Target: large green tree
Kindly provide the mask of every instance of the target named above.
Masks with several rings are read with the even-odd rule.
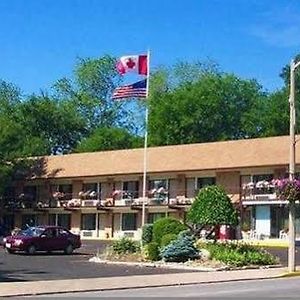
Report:
[[[121,83],[121,77],[117,72],[115,66],[116,61],[112,56],[106,55],[95,59],[89,58],[83,59],[79,59],[75,67],[73,74],[73,78],[64,78],[57,81],[54,86],[56,93],[56,97],[61,100],[67,100],[75,106],[77,115],[84,119],[86,123],[86,132],[90,133],[98,127],[106,127],[123,126],[128,123],[127,114],[126,110],[122,109],[124,104],[119,102],[113,101],[111,98],[113,90]]]
[[[23,126],[27,133],[31,137],[38,137],[44,145],[45,150],[42,154],[52,154],[67,153],[71,151],[86,132],[86,123],[82,116],[77,114],[76,109],[73,103],[68,101],[55,99],[45,95],[41,95],[37,96],[33,95],[19,105],[18,110],[18,115],[19,121]]]
[[[77,148],[76,147],[75,152],[91,152],[107,150],[125,149],[136,148],[142,147],[143,143],[143,139],[130,133],[124,128],[112,128],[103,127],[95,129],[91,135],[81,141]]]
[[[259,136],[262,130],[262,126],[257,114],[260,110],[261,103],[267,98],[260,85],[254,80],[244,80],[232,74],[225,74],[209,70],[200,72],[198,77],[193,76],[193,79],[184,80],[170,89],[163,79],[163,73],[159,71],[156,79],[156,74],[154,74],[154,85],[150,103],[150,119],[149,123],[150,143],[154,145],[180,144],[244,138]]]
[[[24,169],[24,168],[29,166],[25,160],[20,160],[20,158],[35,155],[44,154],[46,151],[44,140],[37,135],[31,136],[20,121],[19,114],[19,108],[22,103],[22,96],[20,90],[12,84],[4,81],[0,81],[0,196],[16,175],[20,176]]]

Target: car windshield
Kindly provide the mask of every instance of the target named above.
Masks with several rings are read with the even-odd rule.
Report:
[[[20,233],[20,235],[25,236],[29,236],[34,237],[39,236],[46,230],[43,228],[35,227],[31,227],[29,228],[25,229],[27,230],[22,230]]]

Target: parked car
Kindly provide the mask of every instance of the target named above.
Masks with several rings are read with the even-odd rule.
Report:
[[[4,246],[8,253],[13,253],[17,251],[24,251],[29,254],[33,254],[37,251],[46,251],[48,252],[61,250],[68,254],[72,254],[73,250],[81,247],[81,243],[80,236],[72,233],[68,230],[62,227],[54,226],[40,226],[36,227],[30,227],[25,230],[18,232],[18,234],[5,237],[4,240]]]

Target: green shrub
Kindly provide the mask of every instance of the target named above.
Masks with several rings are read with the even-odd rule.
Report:
[[[176,240],[178,235],[173,233],[169,233],[169,234],[164,235],[161,240],[161,241],[160,245],[162,249],[163,248],[170,244],[172,241]]]
[[[210,252],[211,258],[226,263],[227,265],[239,267],[243,266],[252,265],[271,265],[277,263],[277,259],[269,253],[262,249],[254,246],[245,244],[229,243],[198,243],[197,245],[198,249],[206,249]]]
[[[125,254],[138,252],[140,248],[137,242],[134,241],[126,237],[124,237],[121,239],[113,242],[112,247],[114,253],[119,254]]]
[[[178,238],[182,238],[187,236],[191,237],[195,242],[195,236],[194,236],[192,231],[189,229],[187,229],[182,231],[178,234]]]
[[[146,259],[153,261],[156,261],[160,259],[159,246],[159,244],[155,242],[151,242],[145,246]]]
[[[162,237],[167,234],[177,234],[182,231],[186,229],[186,226],[183,224],[178,220],[173,218],[168,217],[166,218],[162,218],[154,222],[153,227],[153,241],[157,242],[160,246]]]
[[[153,224],[145,224],[142,228],[142,244],[145,245],[151,242],[152,241],[153,231]]]
[[[194,239],[190,236],[186,235],[182,235],[172,242],[167,246],[161,250],[160,254],[163,259],[168,262],[184,262],[190,259],[195,259],[199,257],[199,253],[197,249],[195,248],[194,243]]]
[[[236,226],[238,222],[237,212],[232,203],[230,198],[222,187],[218,186],[206,186],[200,190],[193,203],[187,215],[187,219],[191,224],[204,226],[214,226],[222,224]]]

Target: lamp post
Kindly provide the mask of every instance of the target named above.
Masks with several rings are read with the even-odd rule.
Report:
[[[291,181],[294,180],[295,174],[295,148],[296,144],[295,135],[296,115],[295,104],[295,72],[296,68],[300,65],[300,62],[295,63],[292,59],[290,66],[290,96],[289,100],[290,108],[290,148],[289,171],[289,178]],[[289,201],[289,237],[288,260],[288,268],[289,272],[295,272],[295,205],[294,201]]]

